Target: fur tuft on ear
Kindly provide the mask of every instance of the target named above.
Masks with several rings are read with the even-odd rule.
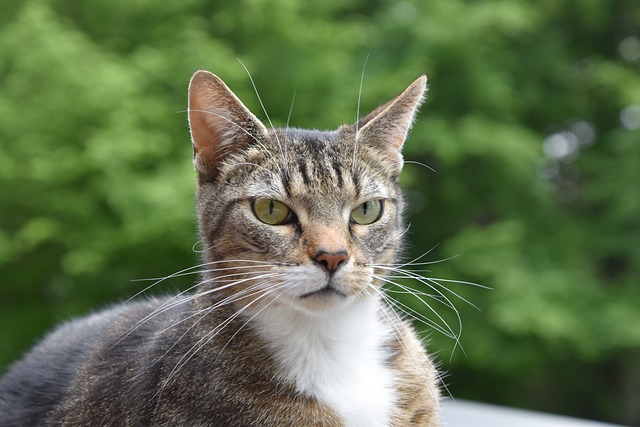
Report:
[[[423,75],[417,79],[402,93],[376,109],[358,122],[358,130],[356,136],[357,143],[369,145],[381,150],[392,160],[398,163],[399,170],[403,165],[401,150],[419,107],[423,101],[426,91],[427,76]]]
[[[208,71],[200,70],[195,73],[191,79],[189,86],[188,110],[190,130],[194,153],[194,167],[201,177],[214,177],[217,173],[220,161],[226,155],[264,137],[267,131],[263,124],[250,112],[221,79]]]

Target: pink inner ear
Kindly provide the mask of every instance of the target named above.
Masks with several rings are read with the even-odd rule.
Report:
[[[221,136],[216,121],[212,120],[210,116],[216,113],[208,113],[196,94],[195,99],[190,99],[189,123],[190,123],[192,141],[194,152],[194,161],[199,172],[204,172],[204,170],[211,170],[216,167],[218,162],[216,152],[219,145]]]
[[[240,103],[219,78],[208,72],[200,71],[194,74],[189,87],[189,121],[194,152],[194,163],[197,171],[202,174],[213,174],[217,168],[222,152],[221,148],[225,142],[225,138],[233,138],[236,119],[233,115],[234,105]],[[235,107],[236,112],[241,110]]]
[[[216,92],[217,88],[209,81],[194,77],[189,92],[189,120],[194,148],[199,152],[204,152],[210,145],[219,143],[221,120],[219,116],[224,114],[226,100]]]
[[[198,71],[193,75],[189,88],[189,121],[194,151],[194,160],[195,166],[199,173],[207,175],[215,175],[221,159],[224,155],[234,150],[240,149],[255,140],[259,139],[259,135],[265,134],[266,130],[262,124],[242,103],[224,83],[221,79],[208,71]]]

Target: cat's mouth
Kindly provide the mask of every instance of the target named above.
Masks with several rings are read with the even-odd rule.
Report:
[[[333,287],[329,284],[324,287],[315,291],[309,292],[298,297],[301,299],[307,299],[313,297],[319,297],[324,298],[336,296],[340,298],[344,298],[348,297],[344,293],[339,291]]]

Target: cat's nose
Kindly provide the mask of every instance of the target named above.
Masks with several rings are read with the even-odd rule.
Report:
[[[331,252],[321,249],[316,252],[313,258],[316,262],[322,266],[331,274],[335,273],[339,268],[347,262],[349,258],[349,254],[346,250],[342,250],[334,252]]]

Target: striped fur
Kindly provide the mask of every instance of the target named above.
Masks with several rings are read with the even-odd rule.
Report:
[[[172,297],[123,304],[59,327],[0,379],[0,425],[205,426],[344,426],[348,427],[439,426],[437,373],[410,325],[385,306],[382,294],[385,266],[396,264],[404,230],[402,218],[404,202],[397,180],[403,164],[401,149],[425,91],[426,77],[419,78],[402,93],[356,123],[331,131],[266,128],[216,76],[201,70],[193,76],[189,90],[189,118],[197,177],[197,213],[204,258],[200,279],[191,291]],[[256,199],[276,199],[292,210],[287,222],[272,226],[260,220],[253,207]],[[381,200],[382,212],[376,220],[366,226],[353,221],[350,213],[365,202]]]
[[[346,312],[360,310],[362,305],[373,305],[380,330],[371,319],[360,319],[365,325],[357,325],[358,317],[345,326],[363,334],[381,333],[376,344],[383,355],[383,363],[390,373],[393,391],[387,395],[393,406],[383,425],[406,426],[437,426],[438,392],[432,365],[410,327],[384,308],[373,287],[379,290],[381,285],[372,276],[375,266],[396,263],[404,229],[402,220],[403,200],[397,177],[402,167],[401,149],[424,91],[424,78],[419,79],[400,96],[383,105],[355,125],[341,127],[335,131],[324,131],[293,129],[267,129],[240,103],[217,77],[203,71],[193,79],[190,106],[196,168],[200,173],[198,192],[201,238],[211,250],[206,253],[207,261],[251,259],[258,261],[275,260],[285,265],[274,265],[270,271],[278,271],[287,285],[273,295],[249,279],[242,286],[264,292],[256,302],[254,296],[239,303],[255,302],[247,311],[253,315],[252,326],[258,328],[269,319],[295,319],[296,328],[286,334],[293,335],[308,324],[306,318],[331,330],[332,326],[323,323],[323,316],[342,316]],[[297,292],[304,293],[322,286],[327,280],[313,264],[313,253],[322,247],[347,250],[349,261],[335,277],[336,286],[347,298],[319,298],[309,301],[296,300]],[[297,220],[294,224],[276,227],[259,223],[250,211],[250,200],[259,197],[273,198],[283,202],[296,213]],[[276,363],[275,372],[295,384],[303,381],[288,371],[296,369],[296,361],[287,360],[281,353],[296,352],[295,348],[271,329],[276,326],[267,322],[266,332],[257,334],[266,341],[265,346]],[[372,199],[384,199],[384,213],[378,222],[365,226],[349,223],[349,212],[359,204]],[[343,416],[346,411],[326,396],[315,395],[298,383],[298,392],[310,394]],[[216,134],[224,134],[225,151],[211,160],[206,148],[220,143]],[[192,126],[211,119],[207,126],[215,131],[201,140],[194,135],[207,133]],[[221,118],[228,109],[239,114],[233,124]],[[296,339],[312,341],[319,332],[307,332]],[[225,99],[222,109],[217,103],[201,103],[202,99]],[[376,425],[369,420],[359,424],[351,419],[347,425]],[[373,376],[378,371],[361,356]],[[279,331],[286,325],[273,320]],[[239,290],[229,288],[229,297]],[[319,364],[314,355],[304,355]],[[352,393],[366,393],[356,387]]]

